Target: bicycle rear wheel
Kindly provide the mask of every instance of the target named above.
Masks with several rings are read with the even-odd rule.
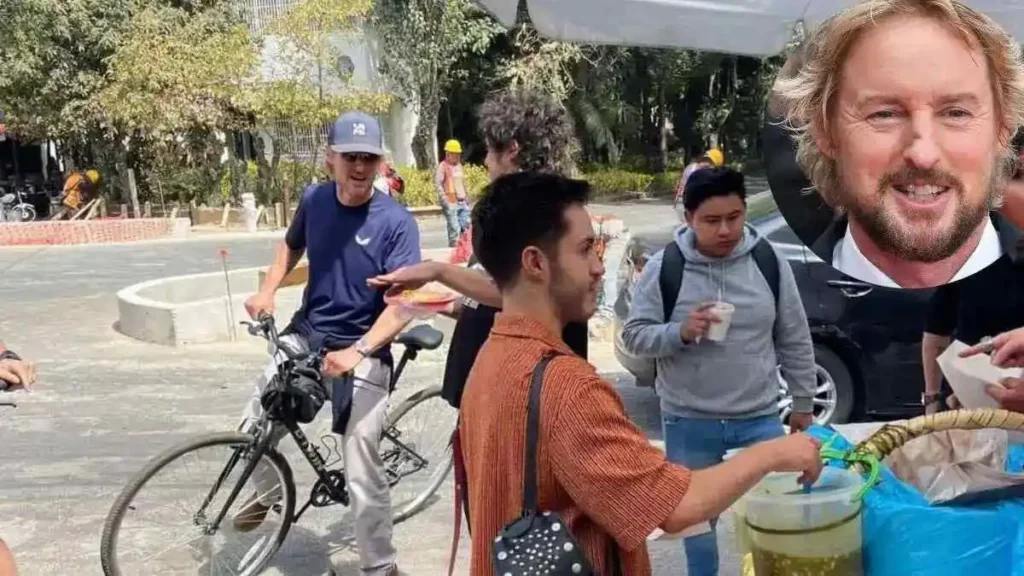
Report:
[[[127,485],[115,501],[106,519],[101,541],[101,564],[107,576],[162,573],[256,575],[263,569],[283,542],[291,525],[295,506],[295,490],[290,467],[279,453],[270,449],[258,457],[267,472],[265,478],[277,481],[268,490],[280,495],[279,503],[272,506],[262,523],[248,531],[239,530],[233,523],[240,509],[248,505],[255,493],[252,475],[247,479],[219,525],[212,525],[224,507],[231,492],[238,485],[255,445],[254,436],[235,432],[203,435],[173,447],[149,462]],[[161,476],[181,465],[192,478],[181,480]],[[177,513],[186,520],[176,528],[164,521]]]
[[[391,486],[393,522],[397,524],[411,517],[424,509],[436,499],[435,494],[447,477],[453,467],[453,454],[450,440],[457,421],[458,411],[447,403],[441,396],[441,385],[418,390],[388,413],[388,424],[381,442],[381,452]]]

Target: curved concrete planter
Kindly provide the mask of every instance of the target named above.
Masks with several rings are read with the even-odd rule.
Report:
[[[123,334],[143,341],[172,346],[177,346],[233,340],[245,335],[244,328],[238,323],[249,318],[244,308],[244,301],[258,290],[260,267],[232,270],[228,275],[232,297],[229,303],[223,272],[184,275],[147,281],[123,289],[117,293],[119,315],[118,328]],[[289,320],[301,302],[303,286],[296,286],[279,290],[276,299],[276,316],[282,325]]]
[[[263,280],[265,266],[228,271],[232,298],[229,303],[223,271],[170,277],[143,282],[127,287],[117,293],[119,316],[117,329],[124,334],[138,340],[171,346],[230,341],[247,336],[239,322],[249,319],[244,307],[245,300],[257,291]],[[284,327],[301,304],[305,284],[308,278],[307,262],[303,261],[284,279],[275,299],[275,314],[279,327]],[[451,248],[423,250],[421,256],[425,259],[448,261]]]

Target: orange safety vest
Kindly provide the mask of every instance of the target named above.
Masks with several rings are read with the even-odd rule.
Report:
[[[453,204],[461,200],[465,200],[467,196],[466,194],[463,173],[461,164],[457,167],[460,169],[456,172],[456,167],[444,160],[440,164],[443,176],[443,189],[448,203]]]

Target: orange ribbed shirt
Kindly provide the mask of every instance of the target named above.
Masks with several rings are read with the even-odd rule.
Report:
[[[611,574],[608,552],[611,537],[617,542],[624,576],[652,574],[645,538],[666,520],[688,490],[690,472],[666,461],[663,454],[649,443],[641,430],[632,422],[612,385],[600,378],[593,366],[573,354],[561,338],[541,323],[528,317],[499,314],[489,337],[475,361],[462,398],[460,431],[467,478],[472,548],[471,575],[492,576],[491,544],[503,527],[521,516],[529,386],[534,367],[547,352],[561,354],[548,365],[542,390],[540,429],[537,452],[538,495],[540,510],[558,513],[598,574]]]

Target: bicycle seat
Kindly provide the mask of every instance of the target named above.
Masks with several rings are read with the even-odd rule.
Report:
[[[437,348],[442,344],[444,337],[442,332],[430,326],[424,324],[420,324],[401,334],[396,340],[396,342],[412,349],[419,350],[433,350]]]

